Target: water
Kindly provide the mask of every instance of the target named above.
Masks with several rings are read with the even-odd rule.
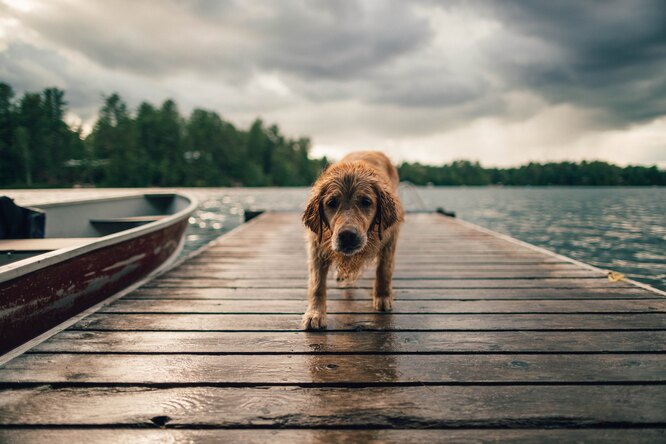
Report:
[[[666,188],[624,188],[568,187],[538,188],[446,187],[424,188],[402,187],[401,194],[406,209],[431,209],[439,207],[455,211],[458,217],[533,244],[602,268],[618,271],[634,279],[666,290]],[[200,207],[190,220],[185,253],[199,247],[243,222],[243,209],[301,210],[310,190],[305,188],[217,188],[213,189],[185,189],[200,200]],[[32,203],[106,195],[125,194],[133,190],[96,190],[56,190],[12,191],[6,193],[23,203]]]

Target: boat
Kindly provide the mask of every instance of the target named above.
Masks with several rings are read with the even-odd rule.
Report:
[[[55,327],[89,308],[106,300],[151,275],[157,274],[171,264],[182,249],[189,217],[197,206],[196,199],[181,193],[155,193],[47,204],[23,208],[14,205],[11,214],[22,214],[21,222],[7,228],[7,217],[2,218],[5,222],[5,237],[12,228],[19,228],[21,238],[0,239],[0,354],[5,353]]]

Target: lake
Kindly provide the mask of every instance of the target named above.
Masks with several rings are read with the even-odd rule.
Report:
[[[612,187],[419,187],[402,185],[401,196],[406,209],[421,210],[441,207],[455,212],[460,218],[604,269],[618,271],[632,278],[666,291],[666,188]],[[186,252],[192,251],[242,222],[244,209],[301,210],[308,195],[309,188],[200,188],[196,189],[181,189],[199,198],[200,206],[191,219],[186,244]],[[81,190],[10,190],[3,193],[16,198],[19,203],[33,203],[107,195],[125,194],[137,190],[129,189],[85,189]]]

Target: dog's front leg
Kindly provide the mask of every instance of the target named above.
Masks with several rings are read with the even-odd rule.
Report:
[[[318,330],[326,327],[326,281],[331,259],[324,257],[320,248],[315,245],[315,240],[310,240],[309,245],[309,262],[308,307],[303,317],[302,324],[303,328],[307,330]]]
[[[397,242],[397,234],[390,237],[381,249],[379,254],[375,280],[373,290],[373,305],[375,310],[384,311],[390,311],[392,308],[392,278],[394,267],[394,260]]]

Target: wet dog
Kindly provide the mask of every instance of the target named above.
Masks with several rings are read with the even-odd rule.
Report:
[[[302,324],[307,331],[326,328],[326,282],[329,269],[332,265],[336,270],[336,279],[344,285],[351,285],[371,262],[378,261],[372,295],[374,309],[388,312],[393,306],[391,285],[396,247],[400,225],[404,218],[404,213],[397,194],[399,179],[397,170],[382,152],[356,152],[350,154],[324,171],[314,184],[311,196],[303,215],[303,221],[308,229],[308,264],[309,268],[308,305]]]

